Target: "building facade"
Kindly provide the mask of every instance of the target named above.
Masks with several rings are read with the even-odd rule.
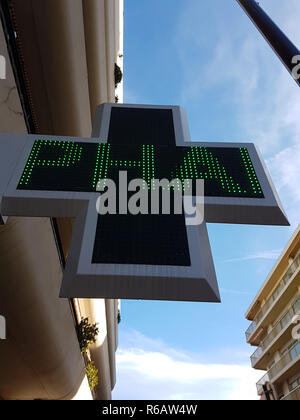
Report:
[[[257,384],[258,395],[263,399],[272,400],[300,400],[300,224],[287,245],[246,313],[247,320],[252,321],[246,333],[247,342],[257,348],[251,357],[251,363],[253,368],[267,372]]]
[[[116,380],[115,353],[118,343],[118,328],[119,308],[118,301],[110,299],[60,299],[59,294],[64,266],[72,234],[72,219],[25,218],[10,217],[5,225],[0,226],[0,310],[1,320],[5,320],[5,339],[0,339],[0,399],[110,399]],[[115,84],[115,65],[122,70],[123,44],[123,0],[1,0],[0,55],[5,58],[6,74],[0,81],[0,133],[22,133],[84,137],[90,137],[95,109],[98,104],[123,100],[122,83]],[[81,355],[75,328],[83,317],[88,317],[90,323],[98,323],[99,331],[96,343],[90,347],[90,356],[99,372],[99,383],[91,394],[85,372],[85,358]]]

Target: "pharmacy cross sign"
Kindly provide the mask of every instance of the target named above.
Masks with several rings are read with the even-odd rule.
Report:
[[[103,104],[97,108],[91,139],[24,135],[0,135],[0,198],[2,221],[6,221],[7,216],[56,217],[75,217],[72,239],[61,288],[61,297],[150,299],[219,302],[220,298],[205,222],[217,223],[289,225],[270,177],[256,147],[250,143],[191,143],[184,109],[173,106],[154,106]],[[161,208],[155,213],[127,214],[127,205],[118,194],[116,212],[99,215],[96,210],[99,197],[97,187],[100,180],[113,180],[120,190],[125,188],[129,198],[133,195],[128,185],[135,179],[143,180],[147,196],[152,197],[154,179],[177,180],[169,192],[172,196],[180,183],[186,193],[195,200],[195,180],[204,180],[204,222],[197,225],[190,224],[185,214],[164,214]]]

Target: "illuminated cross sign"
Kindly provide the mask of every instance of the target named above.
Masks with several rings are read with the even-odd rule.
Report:
[[[204,216],[206,222],[287,225],[287,220],[269,176],[258,152],[253,144],[225,143],[191,143],[185,113],[180,107],[147,106],[105,104],[97,108],[92,137],[88,139],[38,136],[22,136],[4,135],[0,137],[1,169],[0,195],[3,216],[76,217],[71,247],[63,279],[61,297],[154,299],[169,300],[185,300],[215,302],[219,301],[219,292],[205,222],[198,226],[186,226],[184,214],[110,214],[100,215],[96,212],[97,188],[99,180],[110,179],[119,184],[119,171],[126,171],[128,182],[138,178],[144,180],[145,188],[152,189],[152,179],[178,179],[186,190],[186,180],[204,179]]]

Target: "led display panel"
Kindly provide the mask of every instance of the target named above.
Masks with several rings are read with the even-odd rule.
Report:
[[[105,143],[87,143],[50,140],[36,140],[19,182],[18,189],[34,190],[95,192],[99,180],[108,178],[118,182],[119,171],[127,171],[128,180],[139,178],[144,180],[150,189],[152,179],[179,179],[183,184],[184,190],[184,180],[205,179],[205,196],[228,197],[263,198],[264,195],[248,151],[246,147],[205,147],[199,146],[183,147],[179,146],[173,147],[157,146],[149,144],[135,145],[125,145]]]

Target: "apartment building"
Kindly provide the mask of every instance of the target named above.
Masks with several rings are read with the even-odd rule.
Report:
[[[118,301],[111,299],[59,299],[59,293],[63,271],[72,233],[72,219],[58,219],[9,217],[5,225],[0,225],[0,318],[6,321],[6,339],[0,339],[0,399],[96,399],[109,400],[116,381],[115,353],[118,343]],[[0,80],[0,133],[22,133],[84,137],[90,137],[96,106],[103,102],[115,102],[116,98],[122,103],[122,82],[116,87],[114,70],[116,65],[122,70],[123,44],[123,0],[0,0],[1,21],[0,30],[0,55],[5,58],[5,78]],[[96,343],[90,347],[90,354],[99,372],[99,383],[91,394],[85,372],[85,360],[81,354],[75,328],[82,317],[88,317],[90,323],[98,323],[99,331]]]
[[[246,338],[248,343],[253,346],[258,346],[251,357],[251,364],[254,369],[265,370],[266,374],[257,384],[258,395],[264,400],[300,400],[300,318],[296,315],[300,315],[300,225],[299,225],[248,310],[246,314],[246,319],[252,322],[246,332]]]

